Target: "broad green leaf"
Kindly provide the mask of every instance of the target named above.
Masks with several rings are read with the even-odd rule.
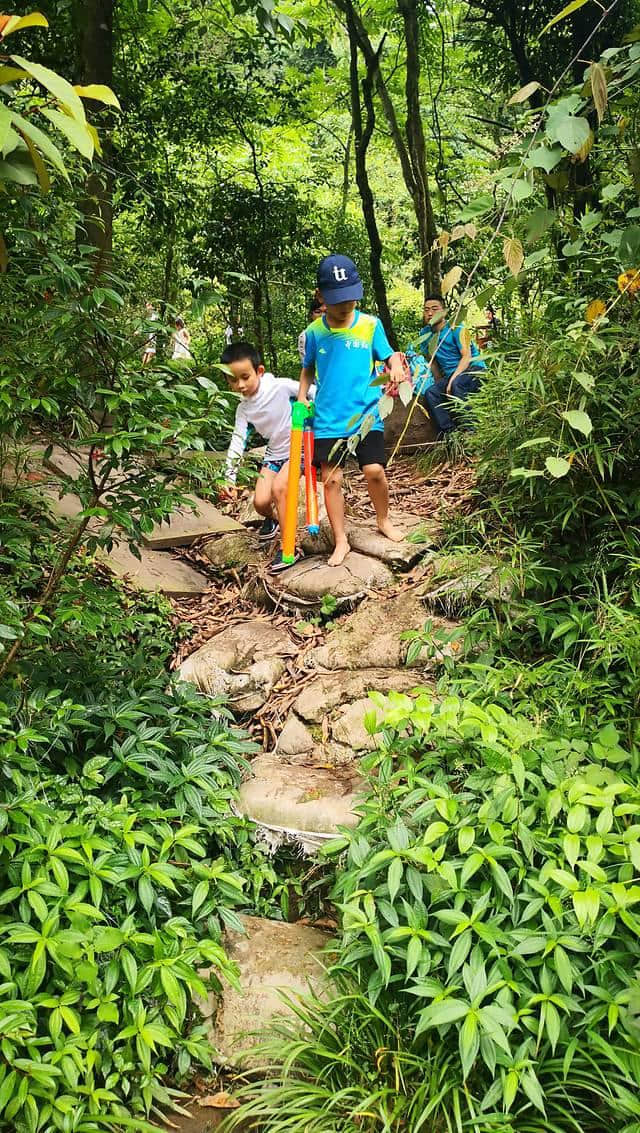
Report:
[[[569,462],[566,459],[552,456],[547,458],[545,461],[545,465],[551,476],[557,479],[566,476],[570,470],[571,466]]]
[[[85,86],[75,85],[73,89],[81,98],[86,98],[101,102],[105,104],[116,108],[120,111],[121,107],[117,97],[110,87],[100,84],[90,84]]]
[[[85,125],[87,119],[81,99],[68,81],[48,68],[17,55],[12,55],[11,59],[19,67],[25,71],[49,91],[66,108],[77,123]]]
[[[23,135],[27,135],[40,151],[63,175],[68,182],[70,180],[60,151],[46,134],[30,120],[14,112],[12,116],[15,127],[19,128]]]
[[[17,155],[13,154],[10,159],[0,161],[0,182],[4,180],[24,186],[34,186],[38,184],[38,178],[33,165],[30,160],[28,165],[18,159]],[[27,152],[25,148],[25,156]]]
[[[86,158],[90,160],[94,153],[94,143],[86,124],[78,121],[58,111],[44,107],[41,112],[59,131],[65,135],[70,143]]]
[[[563,847],[565,855],[571,866],[573,868],[580,854],[580,837],[576,834],[567,834],[563,840]]]
[[[464,1081],[468,1077],[478,1054],[480,1043],[478,1020],[475,1012],[469,1012],[459,1032],[459,1049]]]
[[[571,428],[582,433],[588,437],[592,431],[593,425],[591,419],[587,413],[583,411],[573,410],[569,410],[562,413],[563,419],[567,421]]]
[[[626,188],[622,182],[611,182],[604,186],[600,194],[601,200],[608,202],[616,198]]]
[[[23,69],[9,66],[0,66],[0,86],[8,83],[26,79],[29,77]]]
[[[558,146],[551,148],[542,144],[531,151],[526,160],[525,164],[528,169],[542,168],[547,173],[551,173],[564,157],[563,149]],[[542,212],[548,212],[548,210],[540,206]],[[551,212],[552,218],[555,218],[555,213]]]
[[[466,854],[474,843],[475,839],[475,828],[468,826],[466,826],[461,828],[458,834],[458,847],[461,854]]]
[[[2,152],[11,127],[12,117],[11,113],[6,106],[0,103],[0,152]]]
[[[593,62],[589,69],[589,76],[594,104],[600,124],[607,108],[608,94],[607,80],[605,70],[601,63]]]
[[[555,135],[558,141],[566,150],[575,155],[587,144],[591,132],[587,119],[579,116],[567,115],[555,122]]]
[[[394,902],[399,890],[402,879],[403,871],[403,864],[401,858],[395,857],[391,862],[388,869],[387,882],[389,892],[389,896],[392,903]]]
[[[533,194],[533,185],[527,180],[523,178],[518,178],[513,182],[510,190],[513,201],[517,203],[529,197]]]
[[[422,1014],[427,1020],[424,1025],[429,1027],[446,1025],[457,1021],[467,1014],[471,1006],[465,1001],[452,998],[448,998],[427,1008]]]

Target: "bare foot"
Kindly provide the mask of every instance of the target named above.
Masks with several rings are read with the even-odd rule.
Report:
[[[394,527],[390,519],[387,517],[384,519],[379,519],[377,522],[378,529],[385,537],[394,542],[400,542],[404,540],[404,536]]]
[[[344,560],[350,551],[350,546],[346,538],[337,543],[333,552],[327,561],[327,566],[336,567],[342,564]]]

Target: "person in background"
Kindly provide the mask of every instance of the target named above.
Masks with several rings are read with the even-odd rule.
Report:
[[[172,338],[173,351],[172,352],[172,360],[185,360],[191,357],[190,345],[191,339],[190,333],[186,327],[184,319],[178,315],[175,320],[175,329]]]
[[[151,330],[147,336],[142,357],[142,365],[145,366],[149,364],[156,355],[157,343],[157,334]],[[151,302],[147,302],[145,306],[145,316],[147,322],[155,321],[159,319],[159,315],[155,310]]]
[[[423,398],[429,413],[436,426],[440,438],[456,428],[456,422],[450,411],[449,398],[465,400],[480,388],[480,382],[487,369],[476,345],[462,326],[452,327],[447,319],[446,305],[439,295],[426,296],[423,309],[424,326],[418,338],[421,351],[434,361],[441,376],[424,391]]]
[[[478,347],[482,350],[486,349],[493,344],[498,334],[498,321],[494,309],[489,305],[485,311],[485,324],[477,329],[476,340]]]
[[[326,306],[316,290],[316,292],[310,305],[308,314],[310,323],[321,317],[326,312]],[[298,350],[300,357],[301,365],[304,361],[306,346],[306,329],[298,336]]]
[[[224,330],[225,345],[228,346],[232,343],[233,337],[233,328],[229,323]]]

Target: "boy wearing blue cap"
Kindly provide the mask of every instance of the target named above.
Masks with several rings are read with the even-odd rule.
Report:
[[[335,548],[328,561],[331,566],[340,566],[350,549],[345,530],[341,462],[353,452],[364,475],[375,511],[378,529],[392,541],[403,539],[389,520],[389,494],[385,471],[384,428],[377,406],[381,391],[373,384],[376,361],[386,362],[390,371],[390,385],[398,385],[405,378],[401,354],[393,352],[379,319],[355,309],[363,294],[363,286],[353,260],[341,255],[330,255],[321,261],[317,274],[318,290],[326,307],[325,313],[311,323],[305,331],[305,352],[300,380],[299,401],[306,401],[311,383],[316,382],[314,425],[314,463],[321,469],[325,503],[334,536]]]

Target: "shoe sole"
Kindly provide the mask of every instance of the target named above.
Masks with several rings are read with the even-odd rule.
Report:
[[[300,561],[301,556],[296,556],[292,563],[280,563],[276,565],[272,564],[269,570],[271,574],[275,574],[283,572],[289,569],[293,566]]]
[[[269,542],[273,540],[277,536],[279,532],[279,527],[276,527],[271,533],[267,534],[258,534],[258,537],[261,542]]]

